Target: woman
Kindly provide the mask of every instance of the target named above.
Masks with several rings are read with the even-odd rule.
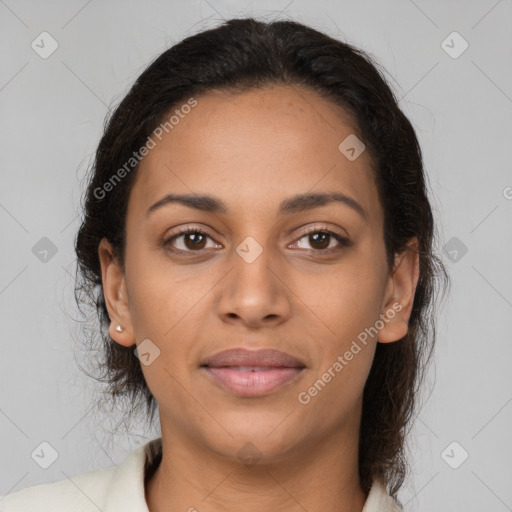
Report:
[[[97,302],[112,396],[144,400],[151,421],[158,406],[162,436],[136,449],[121,465],[85,473],[70,480],[30,487],[1,499],[2,512],[47,510],[160,511],[280,510],[393,511],[402,509],[396,497],[407,471],[403,440],[413,414],[418,388],[436,336],[432,307],[436,294],[436,276],[446,283],[446,271],[434,251],[435,231],[419,145],[415,133],[375,64],[362,51],[298,23],[287,21],[266,23],[250,19],[235,19],[186,39],[163,53],[143,72],[110,119],[99,145],[76,243],[81,281],[76,287]]]

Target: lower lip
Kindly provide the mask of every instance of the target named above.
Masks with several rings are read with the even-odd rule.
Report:
[[[224,389],[236,395],[250,397],[262,396],[270,393],[282,387],[291,382],[302,372],[303,368],[292,368],[288,367],[270,368],[268,370],[252,371],[242,371],[229,367],[203,367],[207,374],[218,384]]]

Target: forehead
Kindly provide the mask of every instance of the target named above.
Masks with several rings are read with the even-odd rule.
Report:
[[[196,97],[197,105],[180,111],[180,104],[174,107],[172,112],[178,111],[171,129],[161,137],[161,141],[153,137],[157,145],[142,160],[132,191],[129,208],[143,215],[149,207],[167,193],[200,193],[221,197],[239,213],[241,208],[257,207],[274,208],[283,198],[308,192],[336,191],[354,197],[371,216],[379,216],[380,207],[371,169],[371,158],[364,150],[355,161],[350,161],[339,149],[339,144],[349,136],[357,133],[357,127],[349,115],[340,107],[319,96],[310,89],[297,86],[273,86],[239,93],[213,92]]]

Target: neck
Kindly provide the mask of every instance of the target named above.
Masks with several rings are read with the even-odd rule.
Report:
[[[150,512],[167,512],[171,510],[222,512],[236,510],[241,512],[322,510],[328,512],[361,512],[367,497],[359,484],[358,465],[358,425],[351,425],[313,442],[304,442],[302,447],[294,447],[294,452],[272,460],[263,457],[251,465],[223,457],[206,446],[200,446],[184,433],[162,429],[162,460],[155,472],[146,482],[146,499]]]

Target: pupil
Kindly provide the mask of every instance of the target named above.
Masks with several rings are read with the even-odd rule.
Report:
[[[310,236],[314,239],[315,239],[315,242],[318,246],[319,244],[321,248],[324,248],[328,246],[328,243],[325,243],[325,242],[328,238],[330,235],[326,233],[318,233]],[[323,240],[319,242],[317,240],[320,236]]]
[[[202,238],[204,236],[198,233],[189,233],[186,239],[188,242],[192,241],[192,247],[193,247],[197,248],[203,242]]]

